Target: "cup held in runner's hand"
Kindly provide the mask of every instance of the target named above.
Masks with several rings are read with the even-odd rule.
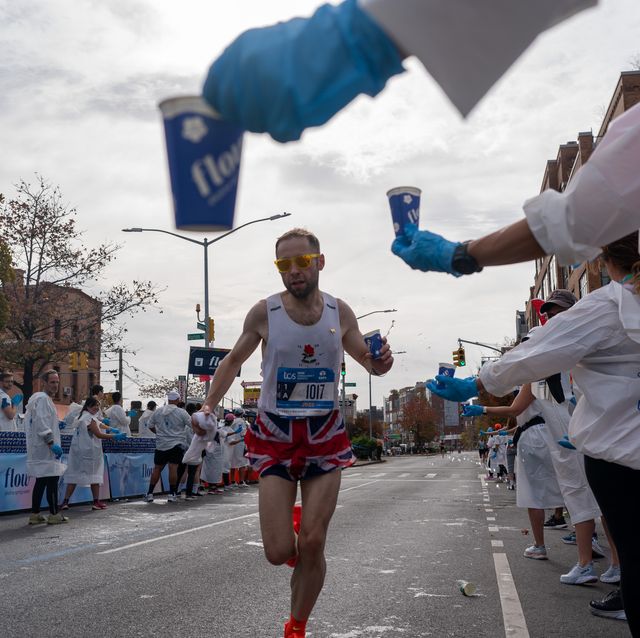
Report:
[[[364,335],[364,339],[367,344],[369,351],[374,359],[378,359],[381,354],[381,350],[383,345],[381,333],[379,329],[369,332]]]
[[[240,167],[243,130],[239,126],[225,121],[199,96],[184,96],[164,100],[159,105],[164,121],[171,187],[173,198],[176,228],[194,231],[213,231],[233,229],[236,197]]]

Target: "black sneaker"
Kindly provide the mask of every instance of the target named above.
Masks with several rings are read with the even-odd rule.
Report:
[[[626,620],[626,615],[623,607],[620,589],[616,589],[607,594],[602,600],[594,600],[590,601],[589,606],[591,613],[594,615],[607,618],[622,620]]]
[[[557,518],[553,514],[544,524],[544,528],[551,529],[566,529],[568,526],[563,516]]]

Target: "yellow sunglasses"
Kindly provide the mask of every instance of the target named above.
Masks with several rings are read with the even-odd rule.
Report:
[[[318,252],[314,254],[308,254],[298,255],[291,258],[286,258],[276,259],[274,262],[277,268],[280,273],[285,273],[291,270],[291,268],[294,262],[298,268],[304,269],[309,268],[314,258],[321,256]]]

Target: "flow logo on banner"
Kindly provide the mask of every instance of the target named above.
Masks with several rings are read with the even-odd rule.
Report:
[[[231,351],[227,349],[211,348],[197,347],[190,347],[188,367],[188,374],[197,375],[213,375],[221,361]],[[236,376],[240,377],[240,369]]]

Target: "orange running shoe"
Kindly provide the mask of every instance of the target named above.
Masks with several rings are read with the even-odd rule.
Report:
[[[297,547],[297,539],[300,529],[301,523],[302,509],[301,505],[296,504],[293,508],[292,513],[293,526],[294,532],[296,536],[296,549]],[[298,557],[296,551],[296,555],[295,555],[286,561],[286,564],[292,568],[296,566]],[[298,638],[298,636],[294,634],[294,638]]]

